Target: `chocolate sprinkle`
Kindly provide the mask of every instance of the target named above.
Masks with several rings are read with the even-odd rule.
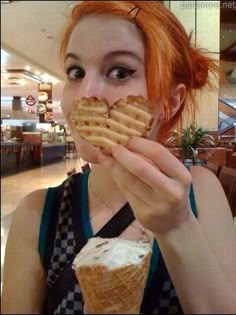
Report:
[[[108,241],[107,241],[105,242],[104,242],[100,244],[97,245],[96,248],[100,247],[105,244],[108,244]]]

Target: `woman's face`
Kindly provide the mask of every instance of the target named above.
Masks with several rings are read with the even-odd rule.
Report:
[[[85,17],[76,25],[71,35],[65,55],[64,68],[66,75],[66,79],[62,97],[62,109],[66,118],[71,111],[75,100],[84,97],[96,96],[98,98],[106,98],[111,106],[116,101],[129,95],[141,95],[148,99],[145,74],[145,50],[144,41],[141,33],[137,27],[132,23],[124,19],[111,17],[105,15],[96,17]],[[99,150],[80,137],[72,123],[67,121],[77,148],[80,157],[83,159],[92,163],[97,163]]]

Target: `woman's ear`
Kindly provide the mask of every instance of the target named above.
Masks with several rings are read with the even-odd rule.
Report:
[[[186,86],[183,84],[181,83],[179,84],[173,88],[172,89],[170,97],[169,103],[171,107],[171,118],[175,115],[181,106],[185,98],[186,94]]]

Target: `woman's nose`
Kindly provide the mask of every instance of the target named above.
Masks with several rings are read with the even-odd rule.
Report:
[[[105,84],[102,79],[95,75],[86,75],[78,88],[77,95],[78,98],[85,97],[89,97],[94,96],[98,98],[105,98]]]

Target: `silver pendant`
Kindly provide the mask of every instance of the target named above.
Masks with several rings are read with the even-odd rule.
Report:
[[[150,239],[149,236],[144,228],[142,228],[140,232],[141,232],[141,233],[140,237],[138,241],[141,242],[146,243],[150,243]]]

